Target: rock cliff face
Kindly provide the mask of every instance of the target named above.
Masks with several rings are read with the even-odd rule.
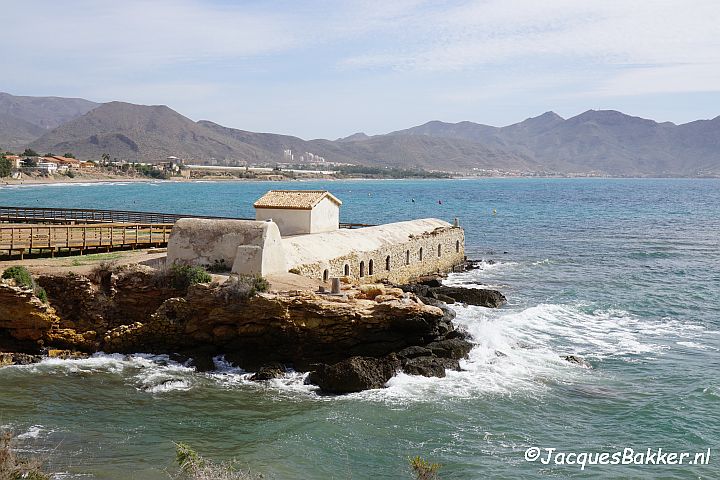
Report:
[[[398,371],[429,376],[443,376],[446,369],[460,369],[459,360],[468,355],[471,345],[453,325],[454,312],[442,302],[428,296],[424,303],[415,294],[382,285],[367,285],[340,296],[310,293],[261,293],[250,297],[234,289],[232,281],[225,284],[195,284],[182,291],[162,284],[156,271],[147,267],[134,266],[120,270],[100,271],[91,278],[72,274],[40,277],[38,282],[48,293],[47,305],[34,297],[32,291],[0,283],[0,351],[40,354],[54,348],[91,354],[98,351],[124,353],[173,353],[193,358],[198,368],[212,368],[212,355],[224,354],[228,360],[248,370],[256,370],[272,365],[272,371],[288,366],[301,371],[315,371],[308,380],[331,392],[346,392],[379,387]]]
[[[0,285],[0,349],[18,352],[29,352],[37,350],[48,333],[52,328],[56,328],[59,323],[59,318],[53,308],[39,300],[33,293],[32,289],[16,286],[8,281],[3,281]]]

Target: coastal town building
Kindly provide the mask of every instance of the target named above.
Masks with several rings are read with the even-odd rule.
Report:
[[[335,277],[358,283],[370,283],[386,281],[401,283],[426,275],[446,273],[464,261],[464,231],[459,225],[432,218],[420,219],[352,229],[339,228],[339,208],[342,202],[327,191],[270,191],[255,202],[257,220],[181,219],[176,222],[169,239],[167,261],[200,265],[224,265],[237,274],[268,275],[289,272],[326,282]],[[313,223],[313,214],[319,212],[317,223]]]
[[[35,167],[37,170],[43,173],[52,174],[56,173],[58,170],[58,164],[54,162],[47,161],[44,159],[38,161]]]

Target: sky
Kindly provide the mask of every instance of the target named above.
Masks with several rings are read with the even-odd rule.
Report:
[[[377,135],[435,120],[454,122],[466,120],[500,127],[552,110],[567,118],[590,109],[612,109],[654,120],[681,123],[720,116],[720,3],[716,0],[541,0],[468,0],[464,1],[376,0],[231,1],[227,0],[47,0],[0,0],[4,19],[0,47],[0,90],[15,95],[78,97],[100,102],[117,100],[145,104],[165,104],[193,120],[208,119],[232,128],[294,135],[304,138],[339,138],[358,132]]]

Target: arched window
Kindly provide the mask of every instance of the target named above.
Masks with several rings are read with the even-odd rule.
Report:
[[[424,248],[420,247],[419,252],[419,261],[422,261],[423,259],[423,249]]]
[[[329,270],[327,269],[325,269],[323,273],[323,281],[326,282],[328,281],[329,277]]]
[[[385,260],[385,267],[386,271],[390,271],[390,256],[388,255]]]
[[[409,265],[410,263],[410,254],[409,250],[406,250],[405,261],[405,265]]]
[[[437,256],[441,258],[442,252],[441,244],[438,244],[437,249]]]
[[[359,275],[360,277],[364,277],[365,275],[365,262],[363,261],[360,262],[359,271]]]
[[[346,277],[350,275],[350,269],[348,264],[345,264],[344,267],[344,276],[346,276]]]
[[[368,275],[372,276],[374,273],[374,262],[371,258],[368,263]]]
[[[458,239],[456,242],[456,253],[459,253],[460,251],[460,243]]]

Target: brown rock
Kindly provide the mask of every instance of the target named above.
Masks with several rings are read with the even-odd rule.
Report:
[[[321,364],[316,366],[307,379],[307,383],[318,385],[323,391],[331,393],[351,393],[371,389],[382,388],[387,381],[396,373],[400,366],[399,360],[394,355],[386,358],[352,357],[332,365]]]

